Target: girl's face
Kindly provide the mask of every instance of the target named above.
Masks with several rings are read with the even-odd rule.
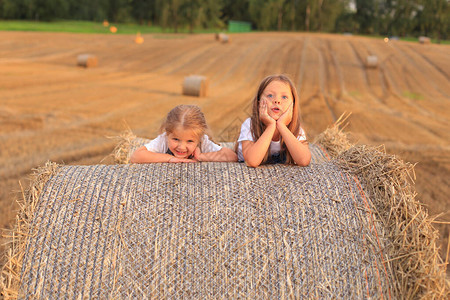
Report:
[[[188,158],[192,155],[199,143],[199,139],[192,129],[185,129],[178,127],[172,132],[168,134],[168,145],[169,149],[175,157],[180,158]]]
[[[286,111],[293,102],[293,97],[291,89],[288,83],[285,83],[281,81],[274,80],[265,88],[260,98],[261,100],[266,99],[267,101],[267,112],[269,116],[276,120]]]

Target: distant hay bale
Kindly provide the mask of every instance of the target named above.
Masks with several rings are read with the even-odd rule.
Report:
[[[424,44],[429,44],[431,43],[431,39],[428,37],[424,36],[420,36],[419,39],[419,43]]]
[[[203,97],[207,96],[207,92],[209,83],[207,78],[204,76],[195,75],[191,75],[184,78],[182,89],[182,94],[190,96]]]
[[[96,67],[98,63],[97,57],[95,55],[89,54],[81,54],[77,56],[77,65],[83,67],[87,68]]]
[[[229,35],[223,33],[219,33],[217,37],[216,38],[219,42],[226,43],[232,42],[231,41],[231,37],[230,39]]]
[[[436,248],[437,235],[425,210],[414,198],[415,194],[409,178],[412,166],[374,148],[348,144],[341,129],[332,127],[313,144],[313,156],[321,157],[305,168],[275,164],[251,169],[242,163],[140,164],[78,166],[59,166],[53,163],[38,169],[31,188],[27,190],[12,238],[9,260],[3,269],[0,283],[5,297],[54,299],[62,297],[73,298],[223,298],[388,299],[414,299],[418,298],[447,299],[449,295],[449,283],[445,276],[445,268]]]
[[[377,68],[378,64],[378,57],[374,55],[370,55],[366,57],[365,66],[368,68]]]

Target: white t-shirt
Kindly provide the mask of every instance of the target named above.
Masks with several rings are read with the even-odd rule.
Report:
[[[244,159],[242,151],[242,141],[254,141],[251,131],[251,118],[247,118],[243,123],[241,127],[240,135],[237,142],[238,142],[238,161],[242,162]],[[271,141],[270,148],[269,147],[270,155],[273,155],[279,153],[281,149],[281,146],[280,141]],[[305,141],[306,139],[306,135],[303,129],[301,127],[300,130],[299,134],[296,138],[300,141]]]
[[[157,153],[167,153],[168,149],[168,143],[167,134],[164,132],[148,143],[144,145],[149,151]],[[200,143],[200,149],[202,153],[213,152],[219,151],[223,148],[210,140],[209,141],[209,137],[205,134],[201,140]]]

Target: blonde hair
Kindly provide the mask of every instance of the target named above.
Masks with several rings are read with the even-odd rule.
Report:
[[[297,90],[289,77],[283,74],[277,74],[268,76],[262,80],[257,91],[257,92],[252,101],[251,131],[254,141],[258,140],[264,131],[266,127],[262,121],[261,123],[259,111],[261,96],[267,86],[274,81],[279,81],[288,85],[289,85],[293,99],[293,104],[292,119],[287,127],[292,132],[294,136],[298,137],[300,130],[300,111]],[[285,158],[285,162],[288,164],[294,164],[294,160],[288,150],[284,141],[280,135],[280,143],[281,147],[280,152],[280,157]],[[269,150],[268,150],[261,164],[267,163],[270,161],[269,156]]]
[[[176,129],[180,127],[184,129],[191,129],[201,142],[203,136],[207,133],[208,129],[205,117],[203,113],[199,107],[195,105],[178,105],[171,110],[167,115],[161,126],[160,131],[168,134],[173,132]]]

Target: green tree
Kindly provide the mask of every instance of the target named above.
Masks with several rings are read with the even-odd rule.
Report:
[[[249,11],[249,0],[243,0],[239,1],[233,0],[223,0],[223,3],[221,13],[221,19],[223,22],[227,22],[231,20],[244,21],[251,21],[251,17]]]
[[[154,20],[155,14],[156,1],[152,0],[131,0],[130,4],[131,8],[131,14],[134,19],[135,20],[141,25],[145,23],[147,23],[153,20]]]
[[[129,0],[110,0],[104,3],[107,16],[108,20],[112,21],[113,22],[125,22],[130,21],[130,15],[131,15],[130,11],[131,9]]]
[[[339,15],[343,13],[347,4],[347,1],[337,0],[320,0],[316,1],[309,1],[310,11],[310,16],[308,16],[309,24],[306,24],[309,30],[323,32],[321,31],[330,32],[334,31],[336,21]]]
[[[29,11],[33,19],[37,20],[46,21],[50,21],[59,18],[65,18],[68,14],[68,10],[69,6],[67,1],[63,0],[35,0],[33,1],[29,1]]]
[[[216,0],[196,0],[198,5],[191,8],[191,13],[188,15],[190,24],[195,24],[191,27],[191,31],[194,26],[201,28],[208,28],[223,27],[224,25],[223,21],[220,19],[221,13],[223,6],[223,2]]]
[[[249,10],[252,21],[258,29],[263,30],[271,30],[275,29],[279,17],[280,11],[279,11],[283,4],[284,0],[249,0]],[[282,19],[282,12],[281,17]]]
[[[450,6],[449,1],[445,0],[421,0],[420,3],[421,9],[418,14],[417,17],[418,28],[416,28],[418,34],[426,35],[430,35],[436,38],[440,41],[442,39],[447,39],[450,27]]]
[[[356,12],[355,17],[356,21],[359,25],[359,29],[361,33],[369,33],[369,34],[374,32],[376,20],[378,12],[378,8],[380,0],[355,0],[356,8]]]
[[[108,19],[108,0],[69,0],[69,10],[70,14],[67,18],[79,20],[99,21],[103,21],[104,19]]]
[[[387,8],[388,17],[383,18],[383,14],[378,17],[379,22],[384,19],[391,22],[385,22],[390,24],[388,31],[390,32],[385,32],[380,25],[377,33],[385,34],[391,32],[396,35],[404,36],[413,31],[417,24],[417,19],[416,17],[419,12],[421,8],[417,1],[411,0],[399,0],[395,1],[388,1],[389,6]]]
[[[24,19],[29,18],[29,0],[2,0],[0,3],[0,17],[4,18],[5,19]]]
[[[159,10],[161,14],[160,25],[164,28],[168,27],[173,29],[176,32],[178,32],[179,28],[184,25],[183,13],[181,9],[183,5],[188,2],[185,0],[168,0],[166,1],[160,1],[159,4],[162,9]]]

